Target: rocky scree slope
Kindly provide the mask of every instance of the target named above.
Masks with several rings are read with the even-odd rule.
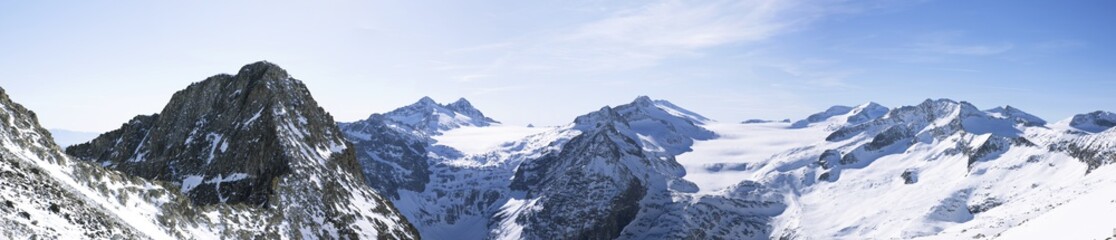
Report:
[[[86,238],[127,238],[131,239],[147,237],[118,216],[107,210],[89,197],[100,198],[104,196],[87,196],[73,188],[86,188],[72,179],[80,174],[71,173],[72,167],[81,168],[93,168],[72,162],[61,154],[61,150],[54,144],[51,135],[40,127],[34,113],[11,100],[1,87],[0,90],[0,203],[0,236],[10,239],[25,238],[67,238],[71,239]]]

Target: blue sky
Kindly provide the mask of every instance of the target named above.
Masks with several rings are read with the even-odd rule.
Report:
[[[307,84],[320,104],[340,120],[349,122],[415,102],[424,95],[446,103],[465,96],[488,115],[509,124],[557,125],[605,105],[623,104],[642,94],[668,100],[719,121],[734,122],[752,118],[799,118],[837,104],[852,105],[873,101],[892,107],[916,104],[927,98],[965,99],[984,109],[1010,104],[1052,121],[1095,110],[1116,110],[1116,27],[1116,0],[1054,1],[743,0],[731,1],[446,1],[316,1],[312,3],[277,1],[114,1],[110,4],[90,1],[5,1],[0,2],[0,84],[17,100],[37,112],[46,127],[88,131],[110,131],[135,115],[159,112],[174,92],[214,74],[235,72],[241,65],[260,60],[274,61]]]

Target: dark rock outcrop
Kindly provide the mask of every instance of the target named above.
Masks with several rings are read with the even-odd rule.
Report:
[[[310,235],[352,238],[375,236],[381,238],[416,238],[417,233],[388,201],[376,193],[364,183],[365,176],[350,144],[346,142],[332,117],[319,107],[304,84],[288,75],[286,71],[271,63],[259,62],[242,67],[236,75],[220,74],[191,85],[173,96],[162,112],[156,115],[138,117],[116,130],[103,135],[88,143],[69,147],[66,152],[78,158],[146,179],[171,182],[196,205],[234,205],[260,209],[273,218],[271,224],[283,223],[307,228],[294,231],[315,231]],[[280,235],[298,235],[293,232],[281,232]]]

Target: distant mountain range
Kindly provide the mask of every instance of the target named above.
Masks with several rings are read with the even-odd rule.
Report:
[[[1100,110],[1051,123],[1010,105],[983,110],[968,102],[933,98],[914,105],[890,108],[872,102],[854,106],[835,106],[797,121],[757,120],[718,122],[664,100],[642,96],[626,104],[602,107],[554,128],[505,126],[463,99],[445,105],[425,97],[413,104],[355,122],[336,122],[316,103],[305,86],[273,63],[259,62],[244,66],[236,75],[218,74],[176,93],[160,114],[138,116],[115,130],[62,149],[56,139],[71,139],[65,131],[48,132],[40,127],[33,113],[12,101],[0,90],[0,216],[0,227],[7,238],[102,238],[207,239],[215,238],[436,239],[974,239],[990,238],[1097,239],[1112,236],[1116,213],[1116,114]]]

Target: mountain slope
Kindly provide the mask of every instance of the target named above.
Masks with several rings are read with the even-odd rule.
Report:
[[[468,154],[437,142],[437,137],[415,132],[390,120],[375,121],[376,115],[365,121],[343,125],[349,138],[355,142],[359,152],[377,153],[378,158],[369,158],[373,165],[380,164],[380,173],[365,172],[370,175],[395,175],[402,179],[423,180],[424,184],[403,185],[386,191],[396,190],[400,197],[392,199],[427,238],[486,239],[580,238],[595,239],[728,238],[766,238],[771,230],[769,221],[785,207],[778,202],[779,195],[759,186],[735,190],[740,197],[699,197],[690,195],[697,187],[682,178],[685,174],[683,167],[674,160],[675,155],[689,151],[693,142],[717,138],[716,134],[701,126],[712,121],[665,101],[641,97],[629,104],[605,108],[579,117],[572,123],[497,146],[488,151]],[[409,141],[378,141],[384,144],[360,144],[369,136],[395,136]],[[411,176],[418,165],[432,172],[428,181]],[[391,161],[389,156],[417,156],[390,163],[374,163],[383,160]],[[718,226],[719,232],[711,233],[698,230]],[[686,220],[711,214],[724,217]],[[422,148],[409,146],[416,142],[425,142]]]
[[[176,94],[160,114],[135,118],[120,129],[107,133],[88,143],[69,147],[66,152],[81,159],[147,179],[170,182],[196,206],[229,205],[244,209],[258,219],[268,219],[261,226],[280,236],[311,236],[331,238],[415,238],[417,234],[391,204],[364,184],[364,175],[353,151],[330,116],[316,104],[304,84],[288,75],[286,71],[271,63],[259,62],[245,66],[235,75],[218,75],[194,84]]]
[[[1094,133],[1098,133],[1116,126],[1116,113],[1100,111],[1091,112],[1091,113],[1075,115],[1071,120],[1070,127],[1079,130]]]
[[[623,135],[629,126],[616,120],[621,116],[608,107],[600,111],[604,121],[569,141],[561,151],[520,165],[510,186],[511,190],[525,192],[528,203],[520,206],[512,212],[502,212],[499,217],[504,221],[514,222],[521,231],[506,231],[498,233],[497,238],[539,239],[551,237],[565,239],[610,239],[618,237],[625,227],[634,220],[640,208],[639,202],[646,194],[645,186],[637,177],[648,159],[634,139]]]
[[[34,113],[11,101],[2,88],[0,88],[0,199],[3,203],[0,207],[0,215],[4,216],[0,222],[0,230],[5,238],[29,238],[33,237],[50,238],[136,238],[149,237],[116,215],[74,188],[84,188],[73,181],[72,176],[65,173],[66,166],[75,165],[64,157],[58,147],[54,145],[51,135],[40,127]]]
[[[886,115],[864,122],[840,121],[852,115],[852,111],[832,116],[803,128],[776,123],[745,125],[733,128],[717,127],[719,135],[731,137],[696,143],[694,150],[698,159],[682,154],[682,164],[702,158],[733,159],[742,166],[725,173],[743,179],[736,187],[761,186],[786,197],[779,202],[788,207],[770,222],[774,230],[770,236],[793,239],[885,239],[936,238],[949,239],[994,237],[1051,211],[1079,196],[1085,196],[1116,180],[1104,174],[1110,172],[1112,138],[1103,132],[1090,133],[1057,127],[1045,127],[1045,122],[1015,108],[1002,108],[983,111],[966,102],[941,99],[889,110]],[[735,143],[750,142],[770,145],[764,148],[723,153],[707,151],[723,151],[714,147]],[[745,141],[733,139],[742,136],[751,136],[770,139]],[[731,192],[710,192],[708,196],[727,196]]]

